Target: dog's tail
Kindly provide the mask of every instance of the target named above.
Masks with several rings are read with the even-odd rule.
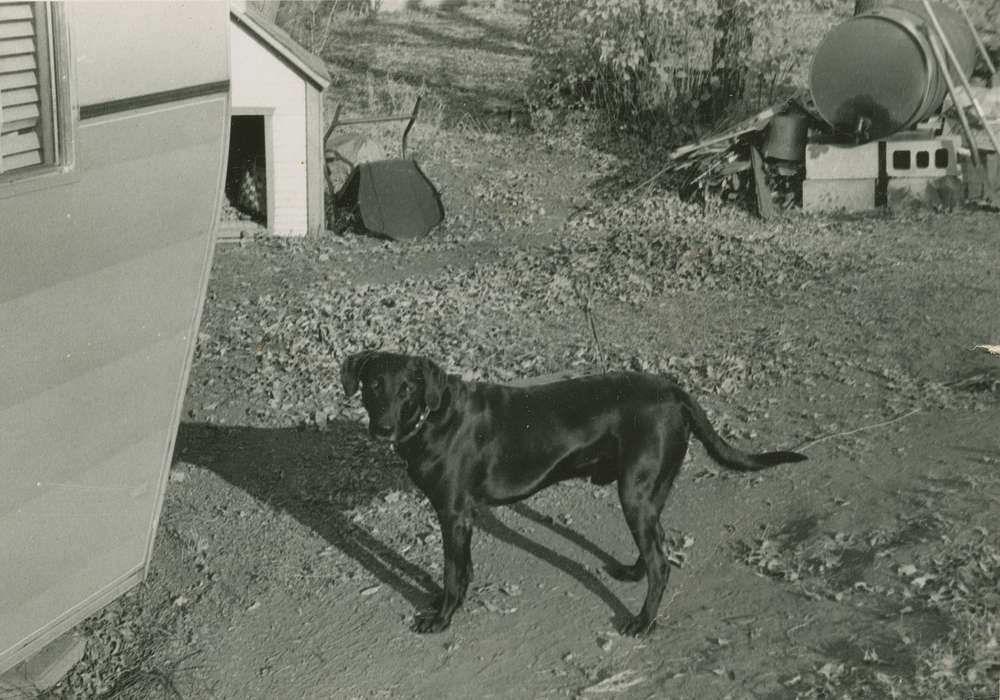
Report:
[[[730,445],[715,430],[704,411],[685,391],[678,390],[681,400],[681,404],[686,415],[692,432],[705,447],[709,455],[717,462],[726,468],[738,471],[756,471],[780,464],[803,461],[807,459],[805,455],[791,451],[775,451],[753,454],[742,451]]]

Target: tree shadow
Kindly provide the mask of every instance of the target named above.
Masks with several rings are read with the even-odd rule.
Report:
[[[513,57],[532,58],[535,53],[530,49],[516,44],[516,38],[505,34],[501,29],[493,27],[485,23],[471,22],[465,22],[479,29],[480,24],[487,34],[482,37],[457,37],[428,27],[414,26],[409,29],[409,33],[425,39],[430,45],[445,46],[454,50],[472,50],[487,51],[497,56],[500,60]],[[468,20],[467,16],[454,13],[450,13],[450,17]]]
[[[370,75],[374,86],[385,86],[391,81],[405,83],[415,91],[426,91],[438,97],[445,108],[444,125],[450,127],[471,116],[481,122],[481,126],[502,127],[505,122],[506,115],[496,111],[498,105],[516,104],[519,97],[507,90],[499,83],[493,88],[482,85],[474,87],[462,84],[451,76],[449,70],[428,71],[420,66],[415,66],[402,70],[391,70],[377,65],[374,57],[358,51],[351,55],[327,56],[326,61],[340,73],[358,75]],[[352,84],[344,83],[337,95],[345,102],[353,106],[355,102],[364,103],[362,87],[356,82]]]
[[[507,109],[521,109],[523,102],[523,80],[513,86],[498,79],[493,70],[480,64],[481,59],[493,65],[510,66],[512,61],[522,64],[536,55],[517,30],[470,14],[458,3],[438,8],[418,8],[417,15],[427,19],[404,22],[387,15],[375,21],[351,20],[334,27],[322,56],[331,70],[335,88],[327,92],[357,107],[371,101],[372,91],[393,90],[396,83],[433,95],[444,107],[444,122],[449,126],[467,122],[471,117],[480,129],[503,131],[508,119]],[[416,57],[413,61],[399,62],[385,47],[394,47],[403,55]],[[475,54],[474,60],[469,58],[468,51]]]
[[[437,11],[457,25],[482,32],[479,37],[459,37],[417,25],[410,26],[409,31],[430,41],[450,48],[484,50],[501,56],[511,56],[534,57],[536,52],[525,44],[525,36],[521,36],[498,23],[491,23],[463,11],[464,3],[458,2],[442,3]]]
[[[212,471],[232,485],[273,508],[283,510],[365,568],[383,584],[400,593],[415,609],[426,609],[441,589],[431,574],[352,521],[350,511],[396,491],[417,492],[400,461],[385,445],[372,442],[360,424],[344,420],[333,420],[326,430],[217,425],[206,423],[183,423],[179,430],[173,459]],[[478,514],[477,525],[492,537],[527,552],[571,576],[611,608],[616,622],[628,619],[628,610],[594,573],[587,568],[516,531],[498,520],[487,508]],[[607,566],[615,559],[582,536],[522,503],[511,508],[522,517],[544,526],[597,557]]]

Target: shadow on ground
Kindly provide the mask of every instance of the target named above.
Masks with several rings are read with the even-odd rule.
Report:
[[[393,545],[382,540],[352,521],[352,509],[365,506],[393,491],[416,492],[401,460],[384,445],[371,442],[361,424],[345,421],[333,421],[325,432],[312,429],[240,427],[200,423],[183,423],[179,429],[174,459],[212,471],[236,487],[273,508],[283,510],[357,562],[382,583],[396,591],[415,607],[424,610],[441,590],[433,575],[401,554]],[[583,565],[516,531],[485,508],[477,517],[477,528],[498,540],[518,548],[566,573],[609,606],[616,624],[627,620],[628,610],[597,575]],[[609,565],[615,561],[612,557],[578,533],[523,503],[511,506],[512,511],[524,519],[546,528]]]

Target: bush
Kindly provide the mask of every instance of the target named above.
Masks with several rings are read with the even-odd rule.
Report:
[[[830,0],[780,0],[764,3],[747,0],[536,0],[531,6],[529,41],[537,51],[536,75],[545,98],[598,108],[619,124],[645,132],[666,130],[680,139],[693,136],[700,124],[710,124],[763,108],[805,83],[804,72],[813,48],[828,28],[850,13],[849,4]]]
[[[310,2],[290,2],[286,0],[258,0],[258,4],[271,9],[270,18],[286,31],[299,43],[311,52],[322,56],[331,39],[340,19],[346,16],[362,16],[374,18],[380,4],[379,0],[314,0]]]

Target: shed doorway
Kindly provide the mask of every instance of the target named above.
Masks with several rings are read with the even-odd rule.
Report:
[[[261,227],[270,228],[273,216],[272,169],[269,132],[270,120],[266,114],[241,114],[231,116],[230,141],[225,191],[228,206],[223,219],[254,223]]]

